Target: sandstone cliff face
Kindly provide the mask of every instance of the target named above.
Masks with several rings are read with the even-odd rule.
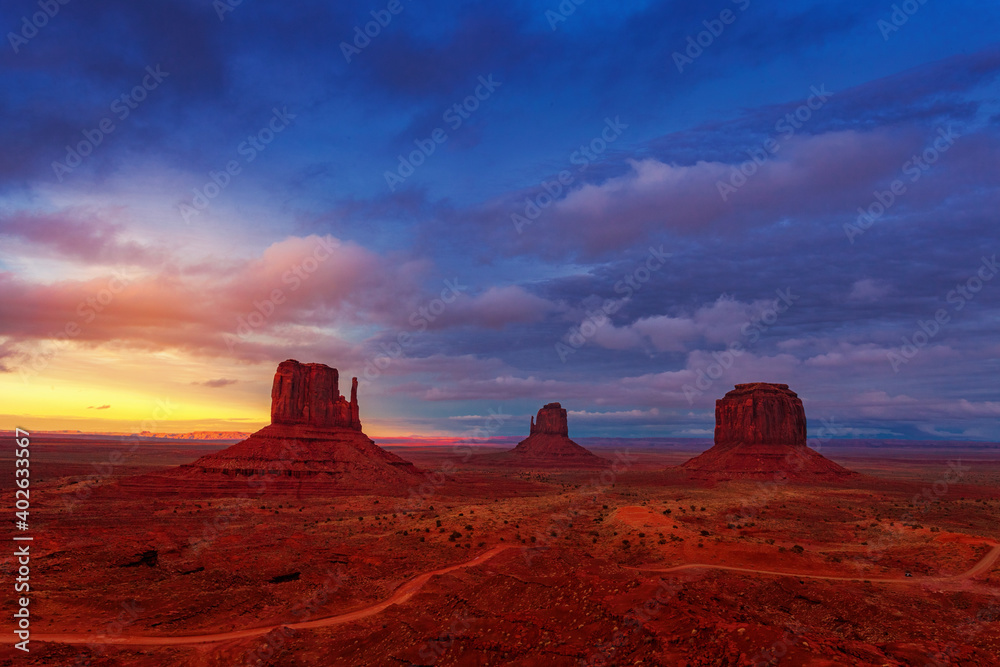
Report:
[[[204,456],[189,465],[181,466],[171,474],[182,476],[212,475],[221,479],[239,477],[274,480],[291,479],[308,479],[344,492],[376,492],[391,495],[403,493],[420,479],[419,471],[409,462],[379,447],[362,432],[359,414],[357,378],[353,378],[350,402],[340,394],[338,370],[322,364],[286,360],[277,367],[272,387],[271,424],[242,441],[222,451]],[[285,488],[278,484],[270,484],[267,488],[276,492]]]
[[[739,385],[716,402],[715,446],[682,465],[695,476],[718,480],[733,479],[756,479],[810,481],[835,481],[855,474],[821,455],[806,445],[806,419],[802,400],[784,384],[751,383]]]
[[[716,402],[715,445],[724,447],[740,444],[781,444],[805,447],[806,443],[806,417],[801,399],[786,384],[750,383],[739,385]]]
[[[547,404],[541,408],[537,414],[537,420],[533,417],[530,428],[529,435],[540,434],[544,434],[562,436],[568,437],[568,428],[567,411],[561,407],[561,403],[556,402]]]
[[[320,428],[346,428],[361,431],[357,396],[357,378],[353,379],[350,403],[339,393],[339,375],[337,369],[316,363],[303,364],[293,360],[286,360],[279,365],[274,378],[271,395],[272,400],[271,415],[271,424],[304,425]]]

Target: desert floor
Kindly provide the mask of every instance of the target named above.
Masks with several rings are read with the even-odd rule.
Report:
[[[220,486],[179,482],[159,472],[225,446],[219,443],[148,442],[135,449],[114,440],[45,439],[32,443],[32,652],[15,651],[10,640],[0,651],[0,665],[375,665],[940,665],[1000,665],[1000,458],[996,449],[831,446],[824,454],[862,474],[847,485],[789,484],[782,480],[695,482],[675,467],[705,445],[653,447],[642,441],[608,443],[594,452],[618,463],[611,471],[513,470],[482,465],[451,445],[390,448],[425,471],[424,484],[379,495],[353,495],[332,480],[322,483],[275,477]],[[9,576],[16,564],[9,553],[1,561]]]

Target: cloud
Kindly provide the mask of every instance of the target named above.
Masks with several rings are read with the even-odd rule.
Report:
[[[426,375],[440,382],[450,382],[463,379],[494,377],[498,373],[510,369],[499,359],[469,354],[459,355],[433,354],[428,356],[403,356],[392,360],[391,364],[382,370],[382,374],[399,376],[416,375]],[[385,353],[381,346],[375,346],[381,353]]]
[[[979,418],[995,419],[1000,416],[1000,401],[973,401],[963,398],[952,399],[937,397],[918,398],[905,394],[890,395],[887,391],[873,390],[860,393],[850,400],[862,416],[874,418],[916,422],[938,420],[943,418],[960,420]]]
[[[901,176],[902,166],[934,141],[940,128],[951,128],[962,136],[917,184],[904,177],[908,189],[879,225],[907,221],[908,216],[937,211],[935,225],[955,211],[956,198],[982,195],[1000,185],[1000,174],[984,168],[1000,148],[996,131],[982,116],[989,110],[989,85],[1000,73],[1000,48],[992,47],[975,54],[961,55],[835,92],[818,113],[792,137],[776,129],[776,123],[803,103],[800,99],[748,109],[734,120],[714,121],[620,149],[575,178],[574,185],[518,234],[509,223],[511,214],[525,212],[525,201],[545,192],[537,185],[507,192],[466,210],[452,210],[446,201],[437,215],[451,236],[467,241],[487,235],[496,254],[536,256],[549,260],[601,261],[653,239],[704,238],[777,226],[795,228],[800,235],[814,232],[815,226],[839,218],[834,229],[856,217],[858,207],[870,204],[875,190],[884,190],[892,180]],[[758,166],[746,151],[759,150],[767,138],[777,139],[780,149]],[[721,195],[719,185],[732,183],[742,166],[752,172],[745,184]],[[428,237],[441,238],[441,228],[433,225]]]
[[[521,377],[511,375],[501,375],[490,378],[458,380],[442,385],[435,385],[423,383],[413,383],[401,389],[409,395],[423,400],[434,401],[513,399],[530,398],[555,401],[565,401],[575,398],[593,398],[593,388],[583,383],[563,381],[533,376]]]
[[[893,292],[893,287],[888,282],[867,278],[856,281],[853,284],[848,299],[852,301],[871,302],[876,302],[881,300]]]
[[[491,287],[481,294],[474,297],[459,298],[442,313],[432,324],[432,328],[439,328],[459,326],[468,326],[493,329],[502,329],[511,324],[538,322],[555,309],[555,305],[547,300],[532,294],[520,286],[512,285],[500,287]]]
[[[239,381],[235,379],[229,379],[219,378],[221,379],[216,379],[199,382],[193,382],[190,384],[203,386],[211,388],[219,388],[234,384]]]
[[[88,345],[116,342],[142,350],[183,349],[191,353],[245,359],[272,359],[292,351],[325,349],[350,354],[351,345],[328,332],[338,325],[381,325],[404,321],[421,297],[420,284],[427,262],[378,255],[356,244],[327,237],[290,237],[272,244],[256,257],[188,270],[175,266],[110,274],[85,280],[65,280],[44,284],[27,281],[10,272],[0,272],[0,336],[6,336],[11,346],[51,340]]]
[[[806,358],[803,363],[810,367],[820,367],[829,369],[870,368],[884,364],[888,364],[887,356],[891,349],[872,343],[855,344],[844,341],[840,341],[832,344],[830,351]]]
[[[513,373],[487,374],[469,378],[452,378],[447,384],[413,382],[397,387],[397,391],[426,401],[489,400],[508,400],[531,399],[562,402],[565,406],[573,401],[590,406],[643,406],[647,408],[692,408],[684,386],[693,384],[699,379],[699,373],[717,361],[711,352],[694,351],[689,354],[683,369],[607,378],[566,380],[536,375],[517,375]],[[714,401],[735,383],[757,381],[785,382],[800,367],[801,362],[791,355],[759,356],[744,352],[723,374],[712,381],[709,389],[702,392],[694,407],[700,409],[714,405]]]
[[[103,410],[110,409],[112,405],[106,404],[105,405],[99,406],[88,406],[88,408],[86,409]]]
[[[657,421],[661,416],[661,411],[656,407],[645,410],[638,409],[615,411],[568,410],[568,415],[573,419],[574,423],[578,420],[582,423],[647,423],[651,421]]]
[[[904,159],[923,146],[923,139],[915,132],[883,129],[866,132],[849,130],[789,139],[780,152],[759,166],[750,161],[754,173],[738,191],[721,196],[719,184],[730,184],[741,163],[701,162],[689,165],[668,164],[652,158],[628,160],[630,171],[597,184],[585,184],[555,204],[544,225],[536,225],[547,238],[577,239],[583,256],[598,257],[611,250],[629,246],[654,231],[665,228],[680,233],[738,230],[773,223],[784,217],[822,214],[834,207],[850,211],[870,199],[869,186],[897,173]]]
[[[233,9],[221,22],[208,4],[148,5],[112,0],[59,15],[20,55],[0,53],[5,86],[0,223],[0,374],[46,354],[144,358],[161,353],[191,369],[187,387],[229,386],[225,364],[260,363],[261,378],[283,357],[336,361],[340,368],[365,368],[404,332],[412,342],[379,373],[370,406],[394,414],[486,414],[476,400],[518,401],[516,411],[554,399],[576,408],[579,423],[623,429],[651,424],[683,433],[710,433],[712,403],[738,381],[786,381],[807,400],[807,411],[859,420],[859,435],[914,415],[936,419],[925,432],[946,434],[962,419],[995,436],[998,292],[987,288],[897,375],[885,356],[941,306],[950,287],[972,274],[981,249],[997,246],[1000,136],[995,98],[1000,51],[990,30],[1000,13],[949,10],[965,52],[926,64],[927,58],[957,52],[951,37],[930,27],[948,11],[928,5],[908,47],[881,61],[875,19],[886,7],[752,7],[682,76],[671,69],[671,56],[711,15],[691,2],[582,7],[553,31],[537,6],[519,4],[405,11],[347,66],[338,45],[372,17],[358,2]],[[238,155],[236,145],[286,103],[297,124],[230,183],[191,229],[182,227],[174,205]],[[585,295],[617,299],[616,284],[652,246],[663,246],[671,260],[567,361],[560,364],[552,346],[582,317]],[[108,103],[134,86],[145,65],[160,62],[171,75],[65,182],[55,183],[50,164],[109,112]],[[963,136],[854,246],[847,243],[841,226],[900,174],[900,166],[950,124]],[[397,192],[388,193],[380,174],[442,122],[441,111],[469,94],[479,75],[504,83]],[[792,286],[803,298],[691,402],[684,389],[704,376],[778,288]],[[775,125],[809,95],[801,64],[824,62],[834,95],[793,137],[778,135]],[[512,230],[509,217],[564,168],[574,179],[521,235]],[[631,127],[585,170],[577,171],[568,154],[618,114]],[[449,277],[458,275],[469,287],[422,329],[412,317],[432,305]],[[760,165],[745,162],[767,137],[778,137],[781,149]],[[741,165],[754,172],[736,192],[718,192]],[[324,261],[306,264],[323,239],[337,241]],[[883,392],[853,404],[859,391]]]
[[[728,344],[746,339],[742,331],[744,326],[760,319],[761,315],[774,306],[774,301],[759,300],[749,303],[742,303],[727,295],[722,295],[714,302],[700,307],[690,314],[664,315],[649,316],[640,318],[630,324],[618,327],[608,322],[598,327],[591,338],[595,344],[610,349],[620,350],[650,347],[658,351],[681,352],[689,350],[692,342],[697,341],[719,344]]]
[[[153,265],[163,260],[165,255],[163,250],[151,248],[134,240],[124,240],[127,228],[123,208],[102,211],[83,207],[70,207],[57,212],[43,213],[21,211],[0,217],[0,236],[23,241],[53,256],[77,260],[90,264],[127,265]]]

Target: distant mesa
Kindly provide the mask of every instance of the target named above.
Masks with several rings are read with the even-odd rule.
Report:
[[[713,447],[682,465],[695,476],[722,479],[728,478],[811,480],[834,480],[856,475],[807,446],[806,417],[801,399],[787,385],[758,382],[738,385],[716,402],[715,443]]]
[[[610,466],[611,462],[595,455],[569,438],[567,412],[559,402],[546,404],[538,411],[537,416],[532,418],[528,437],[520,442],[515,448],[507,452],[481,457],[484,462],[530,467],[591,468],[604,468]]]
[[[354,491],[378,490],[385,492],[405,492],[406,486],[420,479],[419,471],[409,462],[377,446],[362,432],[356,378],[352,380],[351,396],[349,401],[339,393],[339,370],[319,363],[304,364],[288,359],[278,366],[272,387],[271,424],[225,450],[202,457],[193,463],[178,469],[181,474],[239,476],[267,476],[280,480],[284,478],[304,478],[330,481],[337,486]]]
[[[236,441],[245,439],[251,434],[247,432],[231,431],[199,431],[183,433],[159,433],[147,431],[142,431],[134,436],[145,438],[179,440],[205,440]]]

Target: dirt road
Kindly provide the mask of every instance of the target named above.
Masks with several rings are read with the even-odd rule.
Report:
[[[493,548],[468,561],[421,574],[404,583],[388,598],[384,601],[342,614],[301,622],[265,626],[221,633],[179,636],[110,636],[99,634],[32,634],[32,640],[69,644],[162,645],[186,645],[217,642],[261,636],[282,627],[301,629],[326,627],[359,620],[379,613],[391,605],[405,603],[428,582],[432,577],[481,564],[514,545],[505,545]],[[693,569],[714,569],[762,575],[840,581],[883,583],[922,584],[930,582],[963,581],[989,571],[1000,557],[1000,545],[994,547],[969,570],[961,574],[946,577],[892,578],[844,577],[775,571],[706,564],[688,564],[665,568],[628,568],[648,572],[672,572]]]
[[[260,636],[282,627],[301,629],[331,626],[358,620],[377,614],[392,605],[406,602],[433,577],[460,569],[480,565],[514,545],[504,545],[491,549],[468,561],[421,574],[404,583],[388,598],[384,601],[343,614],[299,622],[266,626],[213,634],[178,636],[109,636],[101,634],[40,633],[32,635],[32,640],[69,644],[162,645],[181,645],[218,642]]]
[[[901,577],[893,578],[847,577],[764,570],[711,564],[700,564],[696,563],[680,565],[667,568],[628,568],[635,570],[653,572],[671,572],[695,569],[712,569],[774,576],[839,581],[918,584],[933,582],[962,581],[989,571],[1000,557],[1000,545],[993,548],[977,563],[969,570],[961,574],[942,577]]]

